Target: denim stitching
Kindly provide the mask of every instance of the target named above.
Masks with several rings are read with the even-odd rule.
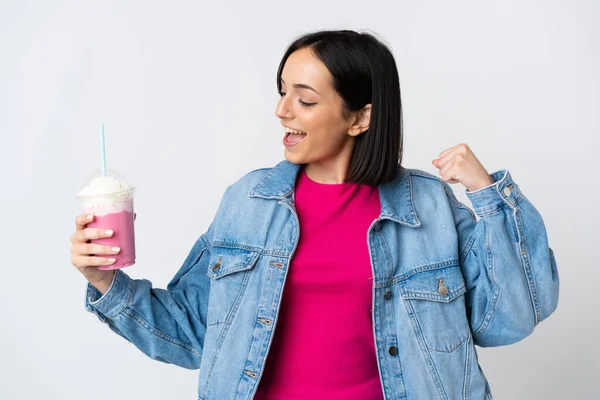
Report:
[[[180,341],[165,333],[155,328],[150,324],[143,318],[133,310],[130,308],[126,308],[122,313],[143,327],[148,332],[154,336],[184,349],[188,351],[198,358],[201,357],[200,353],[190,344],[185,343]]]

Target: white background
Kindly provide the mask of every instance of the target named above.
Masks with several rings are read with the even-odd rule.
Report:
[[[508,347],[479,350],[480,360],[496,399],[599,399],[599,293],[597,156],[600,30],[598,1],[329,1],[273,2],[23,1],[0,1],[0,136],[2,283],[0,294],[0,399],[196,399],[197,373],[151,360],[84,310],[85,280],[70,263],[69,240],[79,208],[74,196],[88,174],[99,167],[99,123],[106,124],[108,166],[122,173],[138,187],[136,206],[137,264],[125,271],[133,277],[150,279],[155,286],[164,287],[182,263],[197,237],[207,229],[225,188],[251,169],[272,166],[283,159],[282,132],[275,114],[277,65],[287,45],[299,34],[318,29],[369,29],[384,38],[394,51],[400,75],[405,125],[405,166],[437,172],[430,162],[444,149],[466,141],[489,172],[506,167],[546,220],[551,247],[555,250],[562,282],[559,309],[526,340]],[[468,202],[461,186],[454,186],[461,200]]]

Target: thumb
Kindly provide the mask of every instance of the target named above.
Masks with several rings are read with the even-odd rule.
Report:
[[[434,159],[433,161],[432,159],[432,164],[437,168],[439,169],[440,168],[439,165],[439,159]]]

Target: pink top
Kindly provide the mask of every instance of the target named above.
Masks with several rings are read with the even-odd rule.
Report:
[[[271,346],[255,399],[261,400],[340,399],[378,400],[383,398],[376,358],[371,314],[372,300],[372,272],[367,243],[367,229],[379,215],[381,207],[377,188],[359,184],[322,184],[312,181],[302,169],[297,180],[295,201],[300,223],[300,238],[287,275],[280,311]]]

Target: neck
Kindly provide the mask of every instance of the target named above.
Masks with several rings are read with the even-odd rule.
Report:
[[[305,164],[303,168],[309,178],[316,182],[324,184],[339,184],[344,182],[349,165],[349,161],[344,162],[331,160],[327,161],[322,161]]]

